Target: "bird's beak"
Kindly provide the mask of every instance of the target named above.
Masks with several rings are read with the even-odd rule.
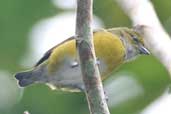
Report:
[[[149,50],[142,45],[140,45],[139,48],[140,55],[141,54],[149,55],[150,54]]]

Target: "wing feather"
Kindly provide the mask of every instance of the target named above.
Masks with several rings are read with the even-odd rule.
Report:
[[[69,38],[58,44],[47,51],[40,60],[36,63],[35,67],[39,66],[39,65],[48,59],[52,53],[54,49],[66,42],[74,39],[76,37],[73,36]]]

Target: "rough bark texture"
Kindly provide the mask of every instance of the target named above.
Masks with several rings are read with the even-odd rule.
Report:
[[[92,8],[93,4],[91,3],[94,1],[90,0],[77,0],[77,11],[76,30],[76,37],[77,35],[76,41],[77,49],[79,54],[81,67],[82,73],[86,91],[85,91],[87,98],[90,111],[91,114],[109,114],[109,112],[106,101],[105,97],[101,80],[97,64],[96,63],[96,59],[95,54],[92,37],[93,37],[92,34],[91,24],[92,20]]]

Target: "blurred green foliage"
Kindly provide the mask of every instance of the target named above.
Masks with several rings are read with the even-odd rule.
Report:
[[[7,69],[11,71],[17,70],[18,62],[26,49],[28,45],[27,42],[28,34],[34,24],[40,20],[40,19],[48,17],[57,14],[59,10],[55,8],[49,0],[35,0],[37,1],[31,0],[4,0],[0,1],[0,34],[0,56],[0,64],[1,62],[0,68]]]
[[[20,59],[28,47],[28,35],[34,24],[40,20],[49,17],[53,16],[65,10],[60,9],[55,6],[48,0],[1,0],[0,3],[0,69],[7,70],[12,73],[14,73],[21,69],[19,63]],[[88,114],[88,111],[86,99],[83,93],[70,93],[58,91],[54,91],[50,90],[47,86],[43,85],[34,85],[25,89],[22,100],[18,103],[12,108],[1,111],[0,109],[0,114],[22,114],[26,109],[32,114],[66,114],[70,113],[77,114]],[[137,74],[135,78],[143,87],[145,91],[145,94],[139,98],[126,102],[126,103],[110,109],[113,114],[136,114],[144,108],[148,104],[162,94],[170,82],[169,77],[166,71],[162,65],[154,57],[148,56],[150,57],[141,57],[134,61],[121,66],[121,68],[117,72],[125,71],[133,72]],[[122,11],[112,0],[94,0],[94,12],[97,16],[101,18],[105,24],[106,28],[116,27],[120,26],[124,26],[131,27],[131,23],[127,16]],[[171,21],[167,21],[170,19],[171,4],[170,0],[152,0],[152,1],[160,19],[165,26],[168,32],[171,27]]]

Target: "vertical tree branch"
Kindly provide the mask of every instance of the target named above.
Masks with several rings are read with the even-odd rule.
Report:
[[[77,0],[77,10],[76,29],[76,37],[77,35],[76,41],[77,49],[79,54],[81,67],[85,89],[86,96],[87,98],[90,111],[91,114],[109,114],[109,112],[105,98],[105,97],[101,80],[97,64],[96,65],[96,60],[93,42],[93,37],[91,25],[92,19],[92,12],[93,0]]]
[[[137,32],[138,32],[143,36],[145,41],[145,45],[149,48],[154,56],[160,60],[160,61],[166,68],[170,74],[171,77],[171,39],[167,33],[166,33],[161,24],[159,20],[151,2],[149,1],[151,0],[116,0],[121,7],[125,12],[131,19],[134,25],[140,25],[138,26],[137,27]]]

